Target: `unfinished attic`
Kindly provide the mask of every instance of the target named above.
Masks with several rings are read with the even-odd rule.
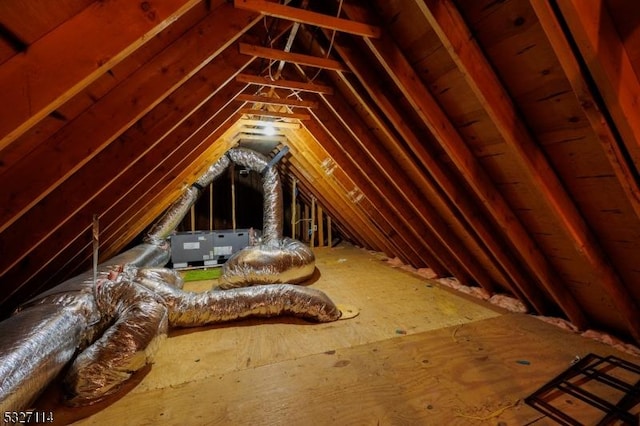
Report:
[[[3,423],[98,424],[501,424],[638,424],[640,395],[640,7],[635,0],[108,0],[3,0],[0,5],[0,409]]]

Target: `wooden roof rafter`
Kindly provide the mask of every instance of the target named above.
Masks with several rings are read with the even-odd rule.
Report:
[[[508,94],[477,44],[471,34],[458,10],[450,0],[437,1],[431,0],[415,0],[420,9],[461,71],[469,85],[494,123],[499,132],[534,185],[538,189],[571,240],[576,250],[592,269],[597,280],[609,294],[625,320],[631,333],[640,342],[640,310],[602,250],[592,232],[573,201],[564,188],[560,180],[517,112]]]
[[[137,3],[118,0],[96,7],[88,7],[28,47],[27,51],[13,57],[0,67],[0,90],[3,94],[3,101],[0,105],[0,150],[8,145],[43,118],[80,91],[156,34],[199,3],[195,0],[169,0],[154,5],[152,10],[145,10]],[[111,22],[127,22],[117,29]],[[88,42],[92,45],[91,51],[85,48]],[[65,45],[65,49],[58,49],[60,45]]]
[[[493,256],[511,279],[511,284],[507,286],[522,300],[532,305],[537,312],[544,313],[548,311],[548,307],[541,292],[530,281],[520,266],[509,256],[504,244],[498,237],[498,233],[483,219],[479,210],[473,203],[471,198],[464,194],[460,185],[453,181],[447,170],[443,167],[442,162],[426,149],[425,145],[408,125],[401,113],[397,110],[392,101],[386,94],[386,88],[373,73],[368,64],[359,58],[354,50],[337,42],[334,47],[353,73],[357,76],[363,87],[371,97],[413,152],[429,171],[435,182],[444,192],[479,236]]]
[[[0,196],[15,201],[0,212],[0,231],[5,229],[111,143],[134,122],[140,118],[206,65],[211,60],[241,36],[241,32],[226,33],[222,28],[241,28],[245,32],[261,19],[222,3],[215,11],[144,65],[125,81],[96,102],[80,116],[54,134],[7,170],[4,175],[8,180],[23,181],[31,174],[31,164],[41,164],[39,180],[33,181],[28,190],[4,187],[0,188]],[[204,34],[212,34],[206,49],[197,49]],[[55,164],[47,160],[61,151],[66,152]],[[100,117],[107,114],[111,119],[106,124]],[[183,70],[170,66],[179,61]],[[161,73],[162,68],[173,72]]]
[[[532,7],[571,85],[587,118],[598,137],[621,186],[626,194],[629,201],[638,218],[640,218],[640,183],[635,177],[635,167],[629,163],[625,154],[616,140],[617,136],[603,113],[604,106],[600,106],[598,99],[587,81],[562,28],[560,23],[549,3],[540,0],[531,2]]]
[[[623,143],[631,158],[637,171],[640,171],[640,120],[638,120],[638,107],[640,96],[640,78],[635,70],[608,10],[606,2],[602,0],[587,2],[572,0],[558,0],[557,5],[588,68],[600,91],[605,103],[622,138]]]
[[[585,328],[588,322],[584,313],[575,298],[564,285],[560,283],[557,274],[549,262],[542,255],[536,244],[512,210],[504,198],[496,188],[447,116],[435,100],[430,92],[421,82],[420,78],[391,38],[383,36],[378,40],[364,38],[366,44],[387,72],[451,159],[470,186],[508,236],[515,249],[526,262],[529,268],[571,321],[580,328]],[[356,15],[360,12],[345,4],[344,9],[348,16]]]
[[[434,185],[400,148],[400,143],[385,123],[369,105],[375,104],[410,146],[413,153],[425,164],[427,169],[436,176],[437,183],[443,185],[456,205],[467,209],[466,217],[487,236],[493,252],[485,256],[497,255],[501,265],[512,271],[517,283],[513,284],[506,276],[495,280],[526,303],[529,298],[538,312],[546,312],[546,305],[540,292],[530,285],[521,270],[514,265],[511,258],[507,256],[503,245],[496,241],[496,231],[489,229],[483,221],[479,220],[479,213],[475,207],[471,206],[469,198],[461,194],[459,185],[452,182],[440,163],[426,150],[424,145],[408,126],[405,120],[398,112],[389,98],[385,96],[386,89],[369,65],[357,55],[356,49],[347,47],[344,42],[336,42],[334,48],[372,99],[364,99],[344,73],[336,73],[334,78],[340,80],[344,86],[376,122],[376,128],[385,134],[390,143],[381,140],[386,154],[378,153],[378,156],[390,155],[403,159],[402,163],[409,174],[414,186],[422,191],[422,196],[417,194],[413,196],[432,200],[433,204],[438,205],[439,191]],[[463,242],[447,241],[446,245],[453,243],[455,247],[464,247],[469,245],[484,255],[482,246],[475,247],[476,242],[473,235]],[[430,218],[429,222],[438,223],[449,241],[451,231],[438,219]],[[481,276],[487,283],[483,287],[489,291],[495,290],[494,285],[487,279],[486,274],[475,274]],[[457,222],[457,213],[450,210],[444,215]],[[313,45],[305,33],[301,34],[307,45]],[[518,286],[524,286],[529,297],[525,297]],[[475,261],[467,259],[464,264],[473,266]],[[460,222],[459,227],[465,228],[466,224]],[[500,268],[496,268],[496,274],[500,274]],[[440,203],[449,204],[445,199]]]
[[[360,151],[363,159],[368,157],[369,164],[378,168],[390,187],[403,188],[404,197],[392,198],[392,204],[399,207],[402,211],[398,212],[401,218],[406,218],[406,226],[411,229],[411,233],[421,234],[428,243],[430,249],[451,272],[464,282],[467,275],[470,279],[464,283],[470,285],[479,284],[490,294],[495,292],[495,286],[492,279],[484,268],[481,268],[475,257],[471,256],[465,245],[461,243],[456,235],[450,232],[449,228],[437,213],[432,206],[419,208],[415,204],[415,200],[422,199],[422,195],[417,191],[415,182],[410,180],[405,168],[400,165],[389,151],[389,147],[373,140],[368,128],[355,114],[345,101],[341,101],[341,94],[325,98],[321,96],[327,110],[332,112],[336,121],[340,122],[344,128],[349,128],[353,139],[356,143],[350,143],[346,137],[340,137],[341,144],[352,155]],[[328,121],[325,114],[321,121]]]

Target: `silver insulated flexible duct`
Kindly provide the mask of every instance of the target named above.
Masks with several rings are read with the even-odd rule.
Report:
[[[3,340],[0,349],[0,412],[25,410],[43,389],[77,354],[64,381],[72,405],[82,405],[94,402],[112,393],[134,372],[149,362],[156,346],[165,334],[168,326],[194,326],[251,316],[293,315],[320,321],[332,321],[342,315],[328,297],[318,290],[288,285],[260,286],[197,294],[182,291],[182,282],[177,272],[162,268],[170,259],[170,251],[167,239],[198,197],[201,190],[224,171],[232,161],[259,172],[264,176],[265,202],[263,239],[260,245],[250,247],[237,253],[225,270],[227,286],[241,286],[288,281],[296,283],[313,273],[315,260],[312,252],[300,242],[282,238],[282,194],[277,172],[260,153],[234,148],[213,165],[173,204],[145,237],[145,242],[99,265],[95,283],[93,271],[87,271],[37,296],[20,307],[13,316],[0,323],[0,334]]]
[[[220,288],[226,289],[250,285],[278,283],[299,283],[311,277],[315,269],[315,257],[312,251],[305,245],[298,241],[282,237],[283,215],[282,189],[278,172],[275,166],[270,166],[266,157],[254,151],[243,149],[231,149],[228,154],[232,161],[262,174],[263,180],[264,203],[262,240],[260,244],[247,247],[232,255],[223,266]]]

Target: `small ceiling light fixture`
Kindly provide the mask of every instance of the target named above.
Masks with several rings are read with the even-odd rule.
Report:
[[[269,124],[267,124],[264,128],[265,133],[266,135],[271,136],[275,135],[276,131],[273,125]]]

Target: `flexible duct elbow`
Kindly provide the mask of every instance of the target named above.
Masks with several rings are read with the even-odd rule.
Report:
[[[234,254],[223,266],[219,287],[225,289],[251,285],[281,283],[290,283],[294,284],[302,282],[310,278],[315,270],[315,256],[308,246],[296,240],[286,238],[277,246],[263,244],[247,247]]]

